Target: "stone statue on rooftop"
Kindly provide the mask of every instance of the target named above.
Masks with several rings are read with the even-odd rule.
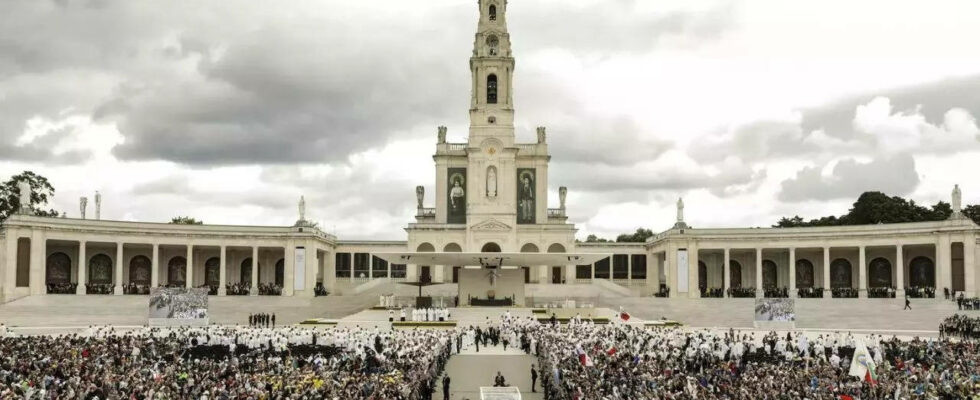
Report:
[[[102,199],[101,194],[97,191],[96,190],[94,199],[95,201],[95,219],[100,221],[101,217],[101,205]]]
[[[424,194],[424,186],[418,185],[420,186],[416,186],[415,190],[417,199],[417,206],[418,210],[423,208]]]
[[[29,182],[25,179],[18,182],[17,184],[19,195],[20,208],[19,212],[22,214],[29,214],[31,209],[31,186]]]
[[[300,221],[305,221],[305,213],[306,209],[305,196],[301,195],[301,199],[300,199],[298,207],[299,211],[299,217]]]
[[[80,199],[80,207],[81,219],[86,219],[86,212],[88,200],[87,197],[82,196]]]
[[[537,143],[545,143],[546,141],[546,127],[540,126],[542,127],[537,127]]]
[[[441,144],[446,143],[447,127],[443,126],[439,126],[438,129],[438,143]]]
[[[951,203],[952,213],[951,218],[960,218],[963,216],[962,211],[962,194],[958,184],[955,184],[952,192],[951,199]]]

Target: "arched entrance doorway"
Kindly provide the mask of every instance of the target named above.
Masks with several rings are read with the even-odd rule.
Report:
[[[935,287],[935,264],[929,257],[919,256],[911,259],[909,266],[909,283],[911,287],[923,288],[924,287]]]
[[[186,259],[181,256],[175,256],[168,261],[168,286],[173,287],[181,287],[186,285]]]
[[[890,261],[884,258],[879,257],[872,260],[869,264],[868,283],[868,287],[873,288],[888,288],[892,286],[892,267]]]
[[[809,289],[814,287],[814,267],[811,261],[804,259],[800,259],[796,261],[796,287],[799,288]]]
[[[57,252],[48,256],[46,263],[46,284],[51,285],[62,285],[69,284],[71,280],[71,260],[69,256],[62,252]]]
[[[489,242],[485,244],[481,247],[481,252],[488,253],[497,253],[501,252],[501,247],[497,244],[493,242]]]
[[[839,258],[832,261],[830,266],[831,278],[831,289],[842,288],[852,288],[852,280],[851,263],[845,259]]]

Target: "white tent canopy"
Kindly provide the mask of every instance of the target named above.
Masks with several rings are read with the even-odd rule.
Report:
[[[438,265],[500,267],[511,267],[545,265],[587,265],[611,256],[611,254],[601,253],[576,254],[568,253],[473,253],[451,252],[406,252],[402,253],[375,253],[372,254],[393,264]]]

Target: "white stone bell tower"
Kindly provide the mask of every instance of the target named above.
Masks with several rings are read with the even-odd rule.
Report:
[[[470,59],[471,78],[470,143],[478,143],[485,137],[496,137],[504,141],[507,146],[513,145],[514,136],[514,113],[512,89],[515,61],[512,55],[510,38],[506,23],[507,0],[480,0],[480,17],[475,38],[473,53]]]
[[[467,202],[468,226],[484,223],[501,224],[511,227],[515,226],[517,158],[518,149],[515,144],[513,93],[513,79],[515,62],[512,52],[506,17],[507,0],[479,0],[480,16],[470,63],[471,75],[471,95],[470,124],[467,154],[467,168],[469,177]]]

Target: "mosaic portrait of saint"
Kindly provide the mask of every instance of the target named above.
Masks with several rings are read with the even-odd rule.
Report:
[[[522,223],[533,223],[534,219],[535,205],[535,178],[533,170],[528,169],[524,170],[520,170],[518,174],[518,221]]]
[[[451,184],[450,195],[450,206],[453,212],[457,212],[464,206],[465,200],[465,191],[464,187],[465,183],[465,179],[462,174],[457,173],[452,175],[450,179]]]

